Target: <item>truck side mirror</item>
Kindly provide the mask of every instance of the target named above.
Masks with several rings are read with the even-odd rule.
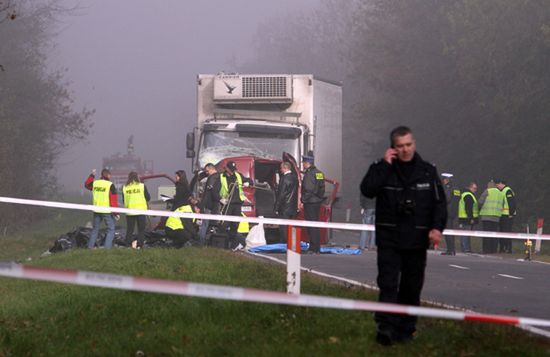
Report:
[[[188,132],[186,138],[186,147],[188,151],[191,150],[191,151],[194,150],[195,146],[195,137],[194,132]],[[188,154],[189,156],[189,153]],[[194,157],[194,154],[193,155]]]
[[[195,156],[195,151],[193,150],[187,150],[186,153],[186,157],[189,158],[194,158]]]

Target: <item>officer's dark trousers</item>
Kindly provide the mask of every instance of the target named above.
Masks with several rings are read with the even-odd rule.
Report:
[[[497,238],[482,238],[482,254],[490,254],[497,253],[498,242]],[[482,226],[484,231],[490,231],[499,232],[499,222],[486,221],[482,221]]]
[[[511,218],[507,216],[502,216],[500,219],[500,232],[512,232],[513,222],[513,217]],[[512,239],[500,238],[499,241],[499,252],[513,253],[512,252]]]
[[[304,214],[305,220],[315,221],[319,221],[320,212],[320,208],[321,204],[319,203],[304,203]],[[320,232],[319,228],[308,227],[307,230],[310,241],[310,250],[317,253],[320,252]]]
[[[184,229],[178,229],[174,230],[168,227],[165,227],[165,232],[167,237],[173,240],[174,244],[174,247],[179,248],[184,247],[185,243],[192,239],[192,235],[187,231]]]
[[[288,226],[286,225],[279,225],[279,232],[280,242],[285,243],[288,241]],[[278,217],[276,218],[285,219],[290,219],[294,218],[294,215],[288,214],[283,214],[279,213]]]
[[[133,235],[136,224],[137,224],[138,233],[137,236],[138,246],[143,246],[144,239],[144,235],[146,223],[146,219],[145,215],[134,215],[132,216],[126,216],[126,220],[127,224],[125,240],[126,240],[126,243],[131,243],[133,239]]]
[[[379,302],[394,303],[408,305],[419,306],[421,291],[423,286],[426,263],[426,249],[414,250],[401,250],[396,248],[384,247],[378,246],[377,253],[378,276],[377,281],[380,290],[379,297]],[[409,336],[416,331],[416,316],[408,316],[376,312],[375,315],[378,331],[405,336]]]
[[[242,203],[230,203],[229,205],[225,207],[222,211],[222,213],[226,215],[242,217]],[[228,236],[230,241],[238,241],[240,237],[237,237],[239,222],[229,222],[229,231]]]
[[[455,253],[455,236],[447,235],[444,236],[445,239],[446,245],[446,252],[449,253]],[[454,219],[450,218],[447,221],[446,229],[450,229],[454,228],[453,223],[454,225]]]

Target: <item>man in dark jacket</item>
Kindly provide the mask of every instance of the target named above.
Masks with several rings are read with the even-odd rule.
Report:
[[[459,189],[455,188],[452,182],[453,174],[449,173],[441,173],[442,183],[444,190],[447,202],[447,220],[446,227],[450,229],[454,228],[454,224],[457,214],[457,209],[460,198],[461,193]],[[441,254],[443,255],[456,255],[455,242],[455,237],[451,235],[447,235],[444,237],[446,244],[446,251]]]
[[[290,219],[296,216],[297,212],[298,181],[295,173],[292,172],[292,165],[288,162],[282,162],[280,168],[281,175],[279,184],[277,188],[276,195],[275,205],[274,209],[277,216],[282,219]],[[280,225],[279,228],[281,240],[285,243],[287,240],[287,232],[288,226],[284,225]]]
[[[195,209],[195,213],[215,214],[219,214],[220,210],[220,181],[219,174],[212,163],[205,164],[204,170],[208,176],[205,185],[204,191],[200,201]],[[201,242],[205,243],[205,238],[208,231],[209,220],[202,220],[202,224],[199,230],[199,235]]]
[[[320,211],[321,204],[324,200],[325,189],[324,174],[315,167],[314,162],[314,157],[311,155],[303,155],[303,166],[305,170],[302,180],[301,193],[301,198],[304,208],[304,214],[305,220],[315,221],[319,221]],[[308,227],[307,230],[310,241],[310,247],[309,252],[316,254],[320,253],[320,233],[319,228]]]
[[[422,159],[416,151],[416,144],[410,129],[406,127],[399,127],[390,132],[391,148],[387,149],[383,159],[372,164],[369,169],[360,186],[362,194],[369,198],[376,198],[376,216],[375,220],[376,232],[378,274],[377,282],[380,289],[379,298],[380,302],[419,306],[420,296],[423,284],[427,250],[430,244],[439,244],[446,223],[447,215],[445,194],[435,167]],[[384,313],[375,313],[375,319],[377,326],[377,342],[383,345],[390,345],[394,342],[404,342],[412,340],[416,327],[417,317]]]

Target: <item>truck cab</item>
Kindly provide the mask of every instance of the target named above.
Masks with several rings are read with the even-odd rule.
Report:
[[[303,207],[300,202],[301,190],[300,191],[302,174],[293,156],[288,153],[283,153],[282,158],[276,159],[268,159],[252,156],[226,157],[215,164],[217,171],[222,172],[227,163],[230,161],[236,162],[238,172],[245,177],[249,178],[254,182],[253,186],[243,188],[246,199],[242,207],[242,211],[246,216],[255,217],[277,218],[274,209],[276,193],[280,179],[280,167],[282,162],[286,161],[291,163],[293,168],[293,174],[297,175],[298,181],[298,214],[296,219],[304,220]],[[330,193],[321,206],[320,221],[330,222],[332,214],[332,206],[335,200],[339,187],[339,183],[328,178],[325,179],[328,188],[330,185]],[[266,225],[266,232],[271,238],[271,240],[275,241],[279,240],[277,227]],[[200,195],[201,177],[199,172],[192,181],[193,188],[196,195]],[[329,236],[328,230],[322,228],[321,233],[321,243],[326,243]],[[302,237],[305,241],[309,241],[307,234],[307,230],[303,229]],[[202,184],[205,180],[205,176],[202,176]]]

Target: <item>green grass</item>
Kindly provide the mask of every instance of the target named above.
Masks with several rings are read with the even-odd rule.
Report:
[[[313,355],[334,356],[533,356],[550,355],[550,341],[529,335],[513,327],[420,318],[418,338],[411,344],[384,348],[374,343],[375,327],[371,313],[238,302],[124,291],[4,278],[0,278],[0,356],[136,356],[140,350],[147,356],[309,356]],[[128,249],[96,250],[78,250],[40,257],[59,235],[84,224],[91,218],[91,213],[56,209],[49,219],[13,236],[2,237],[1,260],[20,260],[38,266],[92,271],[285,291],[285,267],[256,260],[244,255],[213,249],[188,248],[179,250],[151,249],[136,251]],[[302,293],[373,300],[377,297],[372,291],[344,286],[304,273],[302,280]]]
[[[30,227],[26,229],[22,229],[15,233],[5,236],[0,236],[1,247],[0,252],[0,261],[25,261],[29,259],[35,259],[50,248],[60,235],[71,231],[80,226],[83,226],[92,219],[92,212],[61,209],[49,209],[48,218],[44,219]]]
[[[237,355],[242,356],[326,355],[443,356],[457,355],[470,356],[538,356],[550,353],[550,342],[530,336],[511,327],[426,319],[420,319],[418,339],[411,344],[384,348],[374,343],[375,328],[371,313],[236,302],[124,291],[2,278],[0,282],[0,356],[133,356],[139,350],[150,356],[188,355],[193,356]],[[154,249],[139,251],[124,249],[102,250],[79,250],[46,257],[32,263],[38,266],[86,270],[284,291],[285,272],[282,267],[251,259],[242,255],[215,249],[190,248],[178,250]],[[305,274],[302,285],[304,293],[362,299],[375,299],[374,293],[362,289],[348,288]]]

